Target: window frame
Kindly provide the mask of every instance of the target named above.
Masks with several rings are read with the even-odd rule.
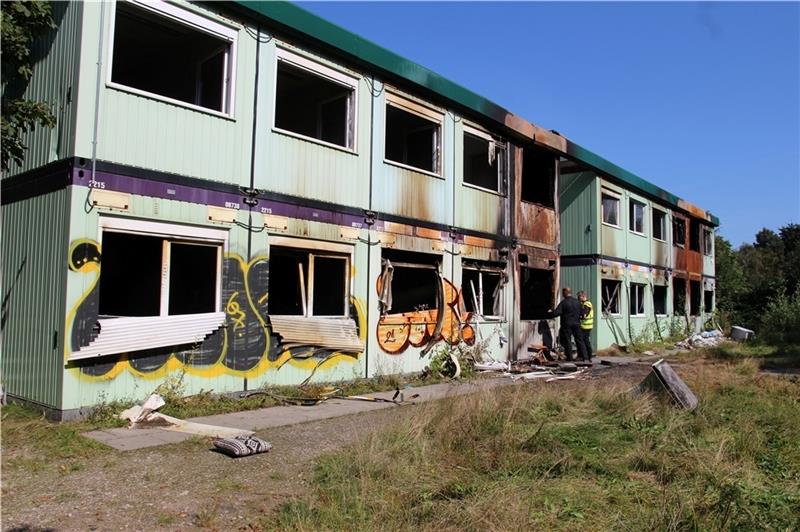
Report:
[[[647,314],[646,309],[646,289],[648,285],[644,283],[630,282],[629,285],[629,313],[630,317],[646,317]],[[632,310],[635,301],[636,312],[634,313]],[[641,290],[641,294],[638,294],[639,290]],[[639,307],[641,307],[641,312],[639,312]]]
[[[669,287],[665,285],[655,284],[651,285],[653,304],[653,314],[656,316],[668,316],[669,314],[668,310],[669,296]],[[664,290],[664,298],[663,305],[664,313],[658,313],[656,310],[657,306],[655,303],[656,291],[656,287],[661,286]]]
[[[109,36],[108,56],[105,85],[109,88],[141,96],[230,120],[235,120],[235,107],[237,60],[237,49],[239,29],[181,6],[161,0],[126,0],[126,2],[134,5],[138,8],[151,12],[155,16],[159,16],[228,42],[229,48],[225,55],[225,64],[224,71],[226,78],[223,82],[223,112],[154,93],[112,81],[115,31],[116,31],[116,16],[118,0],[112,3]]]
[[[609,311],[608,314],[613,317],[621,316],[621,289],[624,283],[620,280],[616,279],[609,279],[601,278],[601,292],[600,297],[601,311],[601,315],[606,312],[606,307],[604,299],[603,288],[603,282],[617,283],[618,287],[616,290],[616,311]]]
[[[621,211],[620,207],[621,203],[621,195],[610,190],[606,188],[601,188],[601,200],[600,204],[601,224],[618,229],[621,229]],[[616,200],[617,221],[616,225],[606,222],[604,214],[605,212],[605,208],[603,204],[603,196],[607,196]]]
[[[706,227],[701,227],[701,229],[703,244],[702,242],[703,255],[709,257],[714,257],[714,251],[713,247],[714,243],[713,230]]]
[[[673,247],[678,247],[685,250],[687,249],[686,235],[687,225],[687,219],[682,217],[672,215],[671,220],[672,218],[672,241]],[[680,223],[684,225],[682,234],[683,236],[683,243],[678,243],[675,237],[678,233],[675,229],[675,224]]]
[[[464,123],[462,134],[462,173],[461,178],[462,186],[489,193],[502,197],[507,197],[508,191],[509,162],[508,158],[509,154],[507,141],[498,138],[494,136],[487,131],[472,124]],[[464,148],[463,137],[468,134],[481,138],[496,145],[496,149],[502,149],[503,153],[503,161],[502,166],[498,165],[498,190],[493,190],[466,182],[465,177],[463,163]]]
[[[669,217],[668,212],[658,208],[654,207],[651,210],[651,221],[653,228],[652,234],[655,241],[662,242],[668,242],[669,236],[668,229],[669,225],[668,221]],[[657,238],[655,235],[655,220],[652,219],[656,214],[657,212],[663,216],[662,221],[662,234],[663,238]]]
[[[445,113],[413,101],[387,89],[385,95],[383,129],[383,163],[438,178],[444,179],[444,151],[443,147],[444,141],[444,121]],[[389,106],[414,115],[435,123],[439,127],[436,136],[436,147],[435,151],[436,161],[436,173],[386,158],[386,149],[387,127],[388,123],[386,110]]]
[[[228,250],[228,231],[224,230],[193,226],[189,226],[126,218],[121,218],[101,216],[98,222],[98,241],[102,249],[103,232],[111,232],[161,238],[162,242],[160,296],[160,305],[159,314],[150,317],[159,317],[189,315],[196,314],[169,314],[171,246],[173,242],[181,244],[213,246],[217,246],[216,269],[215,298],[214,308],[221,309],[222,287],[223,259]],[[220,311],[215,310],[211,313]]]
[[[485,314],[483,306],[483,272],[499,275],[500,290],[498,294],[500,301],[500,308],[502,309],[505,302],[504,294],[506,281],[504,284],[503,277],[506,273],[506,269],[495,266],[482,266],[475,264],[462,264],[462,270],[478,271],[479,277],[479,282],[478,293],[474,294],[478,301],[480,308],[478,313],[485,319],[495,321],[501,321],[505,319],[504,315]],[[462,296],[464,292],[464,287],[462,286],[461,290]],[[463,274],[462,276],[462,285],[463,285]]]
[[[353,263],[354,247],[350,245],[319,241],[306,240],[289,237],[275,236],[270,235],[268,242],[270,247],[283,247],[308,253],[308,277],[305,281],[305,311],[303,315],[289,314],[269,314],[279,317],[328,318],[353,318],[350,314],[350,298],[352,294],[351,267]],[[345,261],[344,273],[345,277],[344,315],[316,315],[313,310],[314,294],[314,257],[340,259]]]
[[[272,132],[306,141],[348,153],[358,155],[358,110],[360,78],[301,55],[281,46],[276,46],[273,77],[272,120],[271,128]],[[347,88],[351,88],[352,92],[348,99],[348,125],[346,137],[350,142],[351,146],[343,146],[281,128],[276,125],[278,96],[277,91],[278,72],[281,61],[312,75]],[[335,100],[335,98],[320,102],[322,104]]]
[[[640,236],[647,236],[646,227],[647,205],[646,203],[630,197],[628,199],[629,207],[628,211],[629,219],[629,231],[634,234]],[[633,228],[635,224],[635,206],[641,206],[642,212],[642,230],[638,231]]]

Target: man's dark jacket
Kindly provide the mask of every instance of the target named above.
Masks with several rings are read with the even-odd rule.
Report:
[[[554,311],[553,314],[554,317],[561,316],[561,322],[562,326],[580,325],[581,304],[576,298],[569,296],[561,301]]]

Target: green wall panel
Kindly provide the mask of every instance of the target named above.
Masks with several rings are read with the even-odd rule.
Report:
[[[560,198],[561,250],[562,255],[581,255],[597,253],[599,224],[597,181],[596,176],[590,172],[561,175],[559,184]]]

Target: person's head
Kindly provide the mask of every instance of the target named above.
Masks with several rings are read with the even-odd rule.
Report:
[[[572,293],[572,291],[570,287],[564,287],[562,290],[562,296],[565,298],[571,297]]]
[[[588,299],[587,295],[585,291],[579,291],[577,295],[579,301],[583,302],[587,300]]]

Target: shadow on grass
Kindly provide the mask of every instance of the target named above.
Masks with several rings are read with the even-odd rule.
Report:
[[[713,360],[736,362],[734,361],[752,360],[756,362],[761,370],[785,371],[794,370],[800,371],[800,345],[793,345],[777,346],[755,343],[736,343],[730,342],[705,350],[705,358]]]

